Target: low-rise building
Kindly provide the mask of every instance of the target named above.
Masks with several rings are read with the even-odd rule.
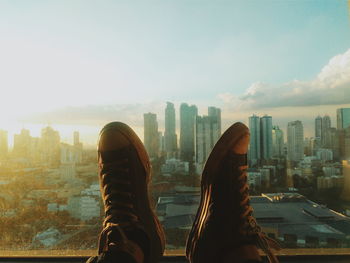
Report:
[[[95,218],[100,217],[100,202],[95,198],[91,196],[74,196],[70,198],[69,198],[68,202],[67,209],[70,215],[75,218],[85,221]]]
[[[275,193],[271,194],[263,194],[260,196],[251,196],[251,204],[254,210],[253,215],[264,232],[270,237],[278,240],[285,247],[303,247],[307,248],[314,247],[345,247],[348,243],[348,236],[350,236],[350,218],[309,200],[303,196],[297,193]],[[166,229],[174,229],[187,230],[191,228],[195,217],[200,198],[199,192],[197,195],[181,195],[160,197],[157,206],[157,214],[161,216],[162,222]]]
[[[189,174],[189,164],[188,162],[179,160],[180,159],[170,158],[172,159],[168,159],[164,162],[166,163],[161,166],[161,173],[164,174]]]
[[[81,191],[81,195],[96,196],[100,197],[100,187],[99,183],[94,183],[90,185],[90,187],[85,189]]]
[[[316,151],[316,155],[318,159],[324,162],[332,161],[333,159],[333,151],[329,149],[325,149],[321,148],[323,149],[319,149]]]

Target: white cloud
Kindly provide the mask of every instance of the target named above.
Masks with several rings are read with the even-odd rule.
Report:
[[[236,96],[229,94],[219,94],[218,97],[225,103],[231,103],[235,101],[236,109],[245,110],[249,110],[269,108],[310,106],[325,105],[333,105],[348,104],[350,101],[350,49],[344,53],[333,57],[329,62],[313,80],[307,81],[294,80],[280,85],[271,84],[259,82],[253,83],[239,99],[237,104]]]

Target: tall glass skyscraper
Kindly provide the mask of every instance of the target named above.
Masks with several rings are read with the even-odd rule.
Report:
[[[258,116],[254,115],[250,117],[249,118],[250,140],[249,151],[249,159],[250,165],[252,165],[257,164],[257,163],[261,158],[261,144],[260,137],[261,139],[260,132],[260,119]]]
[[[303,125],[301,121],[297,120],[297,121],[290,122],[288,123],[287,132],[288,155],[288,159],[294,161],[300,161],[304,156],[304,134]]]
[[[170,102],[167,102],[167,105],[165,111],[165,127],[164,136],[165,150],[169,156],[176,154],[177,149],[177,141],[176,128],[175,111],[174,104]]]
[[[260,119],[260,123],[261,127],[260,126],[261,132],[261,155],[262,159],[267,160],[271,159],[272,155],[272,117],[270,116],[265,115]]]
[[[250,140],[249,152],[249,156],[250,164],[253,165],[257,164],[261,160],[268,160],[272,158],[273,151],[272,136],[272,117],[266,115],[260,118],[259,116],[254,115],[249,118]]]
[[[322,126],[322,118],[321,116],[317,116],[315,119],[315,139],[321,140]]]
[[[208,116],[212,118],[217,122],[218,127],[219,137],[221,134],[221,110],[220,108],[212,107],[208,107]]]
[[[183,161],[193,162],[194,158],[195,150],[195,126],[196,118],[198,114],[198,108],[194,105],[189,106],[187,103],[182,103],[180,107],[180,156]]]
[[[329,141],[329,130],[331,127],[331,120],[329,116],[327,115],[323,116],[325,117],[317,116],[315,119],[315,148],[318,149],[316,148],[326,147]]]
[[[283,156],[284,139],[284,135],[282,130],[277,126],[274,126],[272,130],[272,136],[273,154],[271,154],[275,157],[279,157]]]
[[[344,129],[348,127],[350,127],[350,108],[339,108],[341,109],[337,109],[337,129]]]
[[[322,119],[322,128],[321,139],[322,147],[325,147],[329,141],[329,130],[331,127],[331,120],[329,116],[327,115],[325,115]]]
[[[210,116],[197,116],[196,121],[196,163],[200,166],[197,168],[202,168],[215,144],[218,140],[220,136],[220,130],[219,126],[221,121],[220,115],[215,114]],[[215,109],[216,112],[220,112],[220,109],[216,108]],[[210,115],[210,109],[207,114]],[[209,107],[212,108],[214,107]]]

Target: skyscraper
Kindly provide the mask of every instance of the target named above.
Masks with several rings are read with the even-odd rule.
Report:
[[[22,129],[20,133],[21,134],[16,134],[14,135],[14,139],[13,152],[16,157],[26,157],[30,154],[30,150],[31,138],[29,130],[25,129]]]
[[[220,136],[219,123],[217,118],[212,116],[198,116],[196,119],[196,163],[200,166],[196,168],[203,168],[203,165],[206,161],[210,153]]]
[[[168,155],[174,155],[177,150],[177,139],[176,130],[175,111],[174,104],[170,102],[167,102],[167,106],[165,110],[165,130],[164,135],[165,151],[166,151]]]
[[[159,135],[158,130],[157,115],[153,113],[145,113],[144,116],[144,144],[149,156],[153,158],[158,156],[159,148]]]
[[[350,108],[341,108],[337,109],[337,129],[344,129],[350,126]]]
[[[52,127],[48,126],[41,130],[40,147],[41,158],[42,162],[52,166],[58,165],[60,161],[60,137],[59,132],[54,130]]]
[[[329,142],[329,131],[331,127],[331,120],[329,116],[327,115],[325,115],[322,119],[322,124],[321,141],[322,147],[326,147],[328,142]]]
[[[294,161],[298,161],[304,158],[304,138],[303,125],[301,121],[297,120],[297,121],[290,122],[288,123],[287,132],[288,155],[288,159]]]
[[[317,116],[315,119],[315,138],[321,140],[322,128],[322,118],[321,116]]]
[[[314,145],[314,149],[316,150],[320,148],[321,148],[321,144],[322,130],[322,118],[321,116],[317,116],[315,119],[315,132]]]
[[[78,131],[74,131],[73,136],[73,145],[79,145],[80,143],[80,135]]]
[[[14,137],[13,153],[15,157],[25,158],[32,161],[39,161],[40,157],[40,150],[39,145],[40,139],[38,138],[34,138],[30,136],[30,131],[26,129],[22,129],[20,133],[21,134],[15,134]]]
[[[251,165],[257,164],[258,162],[261,158],[261,146],[260,123],[260,119],[258,116],[254,115],[250,117],[249,118],[250,139],[249,150],[249,161]]]
[[[162,132],[160,130],[158,133],[158,144],[159,152],[162,153],[166,152],[165,149],[165,138]]]
[[[284,135],[282,130],[277,126],[274,126],[272,130],[272,144],[273,152],[272,156],[276,157],[280,157],[283,156],[284,139]]]
[[[260,120],[261,141],[261,155],[262,159],[267,160],[271,159],[272,155],[272,117],[270,116],[264,115]]]
[[[346,160],[350,159],[350,127],[347,128],[338,130],[339,146],[339,151],[340,159],[342,160]]]
[[[189,106],[187,103],[182,103],[180,107],[180,156],[183,161],[191,162],[194,160],[195,148],[195,124],[198,111],[197,107],[194,105]]]
[[[329,147],[329,140],[330,140],[329,136],[330,136],[331,120],[329,116],[325,115],[324,117],[318,116],[315,119],[315,135],[314,144],[315,150],[322,148]]]
[[[333,155],[335,160],[339,160],[340,154],[340,137],[341,131],[340,131],[335,128],[330,128],[329,130],[328,128],[327,137],[326,148],[328,148],[332,150],[333,151]]]
[[[208,107],[208,116],[215,119],[217,122],[218,126],[219,136],[221,135],[221,110],[220,108],[212,107]]]
[[[5,157],[7,155],[8,151],[8,135],[7,131],[3,130],[0,130],[0,157]]]
[[[83,145],[80,141],[80,133],[78,131],[74,131],[73,136],[73,142],[74,152],[75,160],[77,163],[81,163],[82,161],[82,155]]]

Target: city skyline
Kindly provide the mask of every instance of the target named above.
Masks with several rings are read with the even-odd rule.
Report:
[[[84,133],[86,126],[74,125],[63,125],[52,123],[54,124],[47,124],[25,125],[20,126],[15,130],[10,131],[5,127],[1,129],[8,133],[8,146],[11,150],[13,146],[13,136],[21,132],[22,129],[29,130],[32,136],[36,137],[40,136],[41,130],[48,126],[52,127],[60,133],[62,142],[67,143],[73,143],[75,138],[71,135],[76,131],[80,132],[81,140],[87,148],[94,148],[98,139],[98,135],[101,127],[94,126],[88,128],[88,134]],[[299,120],[303,121],[304,133],[304,138],[315,138],[315,121],[321,114],[316,115],[311,117],[309,122],[305,123],[302,118],[285,118],[281,121],[270,114],[260,114],[254,113],[241,120],[235,120],[229,121],[221,117],[221,131],[224,131],[235,122],[239,121],[249,126],[249,117],[253,115],[268,116],[272,116],[274,120],[273,122],[273,126],[279,126],[285,135],[287,133],[288,122]],[[180,133],[180,104],[170,103],[173,104],[176,115],[175,121],[176,125],[175,134],[177,138],[178,149],[180,147],[179,143]],[[164,134],[165,130],[165,122],[163,117],[166,106],[163,102],[163,107],[162,112],[158,113],[158,111],[152,111],[150,112],[157,114],[158,130]],[[125,123],[133,128],[140,138],[144,140],[143,113],[139,116],[135,116],[132,120],[138,119],[143,122],[141,126],[134,126],[127,122]],[[322,116],[329,118],[333,128],[337,128],[337,108],[332,112],[325,112]],[[198,110],[198,115],[206,115],[208,112],[208,105]],[[347,110],[350,108],[349,104],[349,108],[345,107],[338,108]],[[215,108],[217,107],[209,106],[209,108]]]

